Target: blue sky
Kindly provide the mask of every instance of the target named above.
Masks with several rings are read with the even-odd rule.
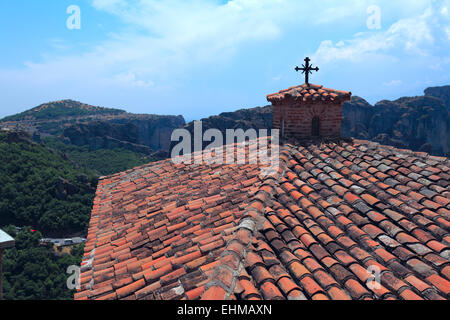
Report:
[[[229,1],[207,0],[51,0],[41,1],[16,0],[2,2],[0,10],[0,92],[1,100],[0,117],[20,112],[45,102],[69,98],[95,105],[121,108],[134,113],[181,114],[191,120],[235,109],[267,105],[266,95],[303,82],[303,78],[294,71],[294,67],[301,64],[306,56],[310,56],[313,64],[320,66],[320,72],[311,76],[310,82],[341,90],[349,90],[373,103],[383,99],[394,99],[407,95],[421,95],[426,87],[450,84],[450,0],[395,0],[300,1],[296,0],[237,0]],[[69,30],[66,25],[69,5],[79,6],[81,14],[81,29]]]

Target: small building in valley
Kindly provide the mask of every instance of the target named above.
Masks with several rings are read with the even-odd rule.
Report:
[[[2,270],[3,256],[4,250],[11,248],[15,246],[15,240],[10,236],[6,233],[0,229],[0,300],[4,299],[3,298],[3,283],[2,278],[3,280]]]

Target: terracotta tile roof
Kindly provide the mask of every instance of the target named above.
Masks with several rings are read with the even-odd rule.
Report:
[[[333,89],[325,88],[321,85],[307,84],[302,85],[288,88],[289,89],[282,90],[277,93],[274,93],[267,96],[267,100],[273,104],[276,105],[276,104],[286,100],[290,101],[313,102],[328,101],[332,101],[338,103],[350,100],[352,94],[351,92],[334,90]]]
[[[450,160],[362,141],[334,143],[285,145],[280,152],[281,167],[275,176],[260,177],[258,165],[175,165],[169,160],[145,166],[103,179],[99,185],[92,214],[81,277],[82,289],[75,295],[75,299],[311,299],[448,299],[450,295]],[[367,285],[369,267],[381,270],[381,284],[377,287]]]

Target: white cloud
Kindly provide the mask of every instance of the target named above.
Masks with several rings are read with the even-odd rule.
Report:
[[[128,24],[136,27],[143,31],[140,35],[126,34],[120,35],[115,43],[119,48],[135,44],[140,49],[145,44],[155,56],[164,61],[168,58],[172,63],[197,62],[205,63],[227,57],[238,52],[241,47],[255,41],[269,41],[281,37],[289,29],[310,25],[323,28],[339,21],[340,24],[360,22],[365,24],[367,9],[374,1],[368,0],[349,0],[344,3],[338,3],[333,0],[310,1],[286,0],[233,0],[221,5],[218,1],[206,0],[167,0],[163,1],[147,0],[93,0],[94,7],[116,15]],[[397,11],[419,13],[430,1],[420,0],[414,1],[398,0],[398,1],[382,1],[383,16],[388,16],[388,12]],[[404,32],[411,30],[409,38],[413,41],[408,45],[414,46],[416,41],[412,35],[417,34],[416,38],[422,37],[424,26],[409,23],[405,26],[399,25],[393,27],[402,28]],[[311,35],[303,36],[300,31],[299,38],[292,41],[311,40]],[[124,38],[134,40],[128,42]]]
[[[118,14],[123,10],[128,7],[127,1],[125,0],[93,0],[92,4],[95,8],[99,10],[103,10],[114,14]]]
[[[403,81],[401,80],[393,80],[389,82],[384,82],[383,85],[389,87],[394,87],[399,86],[403,84]]]
[[[335,46],[331,40],[322,41],[318,49],[314,55],[315,61],[323,63],[327,63],[340,60],[360,61],[366,59],[368,55],[377,53],[386,54],[391,50],[401,50],[408,54],[425,54],[427,50],[434,42],[434,38],[429,21],[431,13],[428,11],[420,16],[413,18],[403,19],[390,26],[388,30],[384,31],[374,32],[358,33],[353,39],[345,41],[339,41]]]
[[[214,66],[225,62],[239,51],[241,47],[272,40],[280,36],[282,32],[282,25],[290,20],[295,21],[296,10],[301,7],[294,2],[282,0],[235,0],[223,5],[211,0],[168,0],[164,1],[144,0],[125,1],[121,0],[93,0],[92,4],[95,8],[117,16],[126,23],[127,27],[124,31],[113,34],[106,40],[82,54],[77,56],[63,55],[48,55],[47,59],[26,64],[26,70],[17,70],[18,73],[28,72],[32,74],[37,70],[41,70],[41,76],[51,81],[52,76],[56,82],[60,77],[60,69],[71,74],[70,79],[84,81],[88,76],[92,81],[96,78],[102,80],[109,79],[108,84],[121,83],[126,79],[133,80],[123,75],[138,74],[142,82],[158,84],[162,80],[171,78],[172,83],[198,66]]]
[[[69,47],[66,42],[62,39],[56,38],[51,38],[53,39],[49,39],[48,42],[51,47],[58,50],[67,50]]]
[[[137,75],[133,73],[121,73],[123,74],[118,74],[113,77],[113,81],[115,84],[133,87],[147,88],[152,87],[155,85],[153,81],[147,81],[139,79]]]
[[[440,12],[443,16],[448,16],[449,14],[448,8],[444,6],[443,6]]]
[[[338,20],[340,24],[351,23],[355,20],[360,20],[360,24],[365,24],[367,7],[373,3],[369,0],[350,0],[343,3],[337,3],[333,0],[309,1],[285,0],[235,0],[222,4],[217,0],[129,0],[92,0],[92,5],[97,9],[114,15],[126,23],[127,27],[124,31],[114,34],[85,53],[78,56],[50,56],[45,60],[33,63],[34,68],[48,69],[45,77],[52,77],[52,71],[58,70],[61,65],[76,65],[75,74],[88,74],[92,77],[106,77],[117,78],[117,74],[139,74],[142,80],[158,84],[161,78],[173,77],[174,82],[181,73],[188,73],[199,65],[207,67],[225,63],[242,49],[256,43],[263,43],[282,38],[289,30],[299,29],[299,36],[291,41],[311,41],[314,35],[301,35],[304,26],[312,25],[319,29],[334,25]],[[408,22],[404,25],[400,22],[384,35],[371,36],[364,41],[357,40],[348,42],[341,41],[334,47],[331,42],[323,42],[317,54],[343,58],[355,56],[354,52],[362,53],[390,47],[397,41],[405,36],[409,40],[404,44],[409,48],[416,47],[419,42],[428,38],[427,25]],[[403,11],[418,11],[429,1],[423,0],[413,1],[400,0],[394,2],[384,1],[383,10],[389,12],[401,7]],[[96,76],[93,71],[102,72]]]
[[[323,40],[314,55],[314,59],[319,63],[331,63],[341,60],[345,60],[354,62],[363,61],[369,57],[375,55],[395,56],[404,55],[419,55],[424,56],[433,54],[436,43],[440,43],[444,40],[441,34],[442,30],[445,32],[446,38],[450,39],[450,28],[446,20],[449,16],[447,6],[450,1],[447,0],[443,2],[430,2],[421,14],[408,18],[401,19],[394,23],[386,30],[371,32],[370,31],[357,33],[352,40],[342,40],[335,44],[330,40]]]
[[[447,18],[450,18],[450,1],[448,0],[441,0],[441,7],[439,11],[441,15]]]
[[[375,32],[366,29],[367,7],[373,4],[374,0],[348,0],[340,2],[333,0],[302,1],[294,0],[233,0],[224,4],[216,0],[92,0],[92,7],[115,16],[123,22],[125,27],[79,55],[67,55],[68,49],[45,54],[43,59],[26,63],[21,70],[0,70],[0,83],[16,88],[23,87],[62,92],[69,95],[75,92],[108,92],[119,95],[125,90],[138,91],[148,96],[163,91],[171,98],[182,85],[191,82],[193,74],[213,72],[219,68],[230,69],[238,58],[240,63],[253,63],[254,55],[267,55],[264,50],[274,45],[281,46],[276,49],[284,54],[273,53],[271,59],[291,63],[295,61],[301,62],[304,56],[304,50],[314,45],[323,34],[336,35],[336,28],[348,34],[359,32],[351,40],[323,41],[317,51],[314,63],[321,64],[338,60],[364,61],[368,54],[390,54],[399,48],[406,54],[413,53],[427,54],[427,48],[435,43],[436,35],[434,30],[437,22],[424,13],[432,0],[378,0],[377,4],[381,7],[383,21],[402,18],[388,29]],[[266,69],[267,78],[282,83],[289,80],[288,76],[274,66],[269,73]],[[447,12],[440,6],[441,19],[447,19]],[[255,84],[262,77],[255,75]],[[447,35],[442,27],[440,32]],[[172,94],[167,93],[172,88]]]
[[[231,1],[224,5],[219,5],[213,1],[200,0],[136,1],[127,4],[120,0],[95,0],[93,4],[98,9],[107,11],[118,16],[129,25],[137,27],[141,32],[134,34],[122,34],[110,44],[117,49],[122,49],[125,43],[128,48],[131,44],[136,49],[145,49],[149,53],[162,60],[170,59],[174,63],[183,62],[208,61],[228,56],[236,51],[240,45],[252,41],[258,41],[269,40],[279,36],[281,31],[278,23],[277,10],[271,10],[279,5],[282,9],[284,1],[278,0],[272,0],[270,6],[268,1],[244,0]]]
[[[277,81],[277,82],[281,80],[282,78],[282,76],[280,75],[278,75],[272,78],[273,81]]]

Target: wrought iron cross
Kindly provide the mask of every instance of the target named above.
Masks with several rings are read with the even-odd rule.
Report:
[[[313,71],[319,72],[319,68],[318,67],[312,68],[312,66],[308,63],[311,61],[309,57],[306,57],[305,60],[305,64],[302,65],[302,68],[299,68],[298,65],[295,69],[295,71],[302,71],[302,74],[305,74],[305,83],[308,84],[309,84],[309,74],[312,74],[312,70]]]

